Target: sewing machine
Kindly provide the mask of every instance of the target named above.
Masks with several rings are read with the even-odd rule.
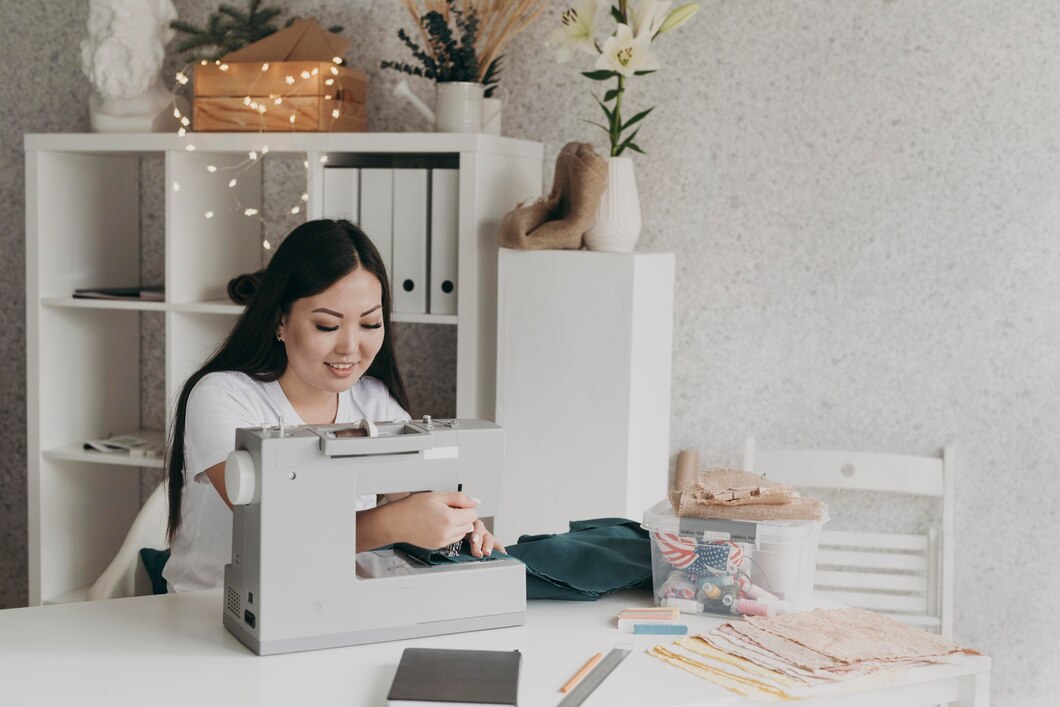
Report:
[[[389,549],[356,554],[355,500],[362,495],[418,491],[462,491],[483,501],[476,509],[480,517],[494,515],[498,503],[503,456],[503,430],[493,423],[471,419],[376,423],[238,429],[235,449],[226,462],[225,481],[233,509],[232,562],[225,567],[223,623],[247,647],[262,655],[402,639],[523,624],[525,619],[525,568],[519,561],[508,559],[427,566],[402,553]]]

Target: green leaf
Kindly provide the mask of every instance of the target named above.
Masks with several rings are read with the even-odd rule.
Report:
[[[614,112],[610,109],[598,98],[594,95],[593,97],[604,112],[608,119],[609,123],[615,123]]]
[[[633,131],[633,133],[626,138],[622,143],[622,147],[625,147],[632,143],[640,129],[639,127],[638,129]]]
[[[596,81],[603,81],[608,80],[617,75],[616,72],[607,70],[596,70],[598,71],[581,72],[583,76]]]
[[[615,99],[619,95],[624,92],[624,90],[614,89],[609,89],[605,94],[604,98],[604,102],[609,102]]]
[[[631,143],[625,146],[638,153],[642,154],[646,154],[640,147],[633,143]]]
[[[648,75],[653,73],[657,70],[639,70],[634,72],[635,77],[636,76],[641,76]]]
[[[610,134],[610,129],[600,124],[590,120],[586,119],[582,119],[583,121],[588,123],[601,129],[606,133]]]
[[[610,9],[610,14],[613,19],[617,22],[621,23],[625,23],[625,19],[624,19],[620,10],[618,6],[612,6]]]
[[[637,114],[623,125],[621,129],[624,131],[644,118],[653,111],[654,107],[648,109]]]

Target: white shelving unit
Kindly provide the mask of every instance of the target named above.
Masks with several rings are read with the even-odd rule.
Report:
[[[321,215],[324,166],[358,158],[444,160],[459,167],[459,246],[457,315],[394,315],[394,321],[457,326],[456,411],[459,416],[495,418],[497,230],[501,217],[522,200],[539,195],[542,187],[542,144],[487,135],[388,133],[308,134],[189,134],[182,138],[172,134],[43,134],[26,136],[27,379],[29,590],[31,605],[79,600],[116,552],[140,505],[139,469],[162,466],[162,460],[113,458],[80,450],[82,441],[115,432],[162,438],[159,431],[140,431],[140,314],[160,311],[165,317],[165,392],[170,408],[182,383],[204,360],[243,310],[226,299],[225,285],[233,276],[261,268],[261,222],[244,215],[244,208],[262,209],[261,161],[247,165],[249,151],[306,155],[310,219]],[[165,302],[134,302],[72,299],[75,288],[127,286],[139,282],[141,158],[164,156],[166,180],[164,258]],[[208,178],[207,166],[245,166],[235,188]]]

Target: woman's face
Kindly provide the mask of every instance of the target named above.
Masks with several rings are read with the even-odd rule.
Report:
[[[375,275],[359,266],[322,293],[294,301],[289,314],[283,317],[277,332],[286,348],[288,365],[281,378],[286,390],[306,399],[325,393],[339,393],[349,389],[367,371],[381,347],[384,338],[381,283]]]

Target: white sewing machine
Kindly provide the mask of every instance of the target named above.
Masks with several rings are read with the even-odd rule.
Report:
[[[503,430],[493,423],[470,419],[429,421],[425,421],[239,429],[236,433],[236,449],[227,460],[225,474],[227,491],[234,506],[232,560],[225,568],[224,626],[244,644],[260,655],[333,647],[517,625],[525,623],[525,567],[512,559],[427,566],[394,550],[356,554],[355,500],[361,495],[421,491],[463,491],[483,502],[475,509],[480,516],[493,516],[498,503],[503,456]]]

